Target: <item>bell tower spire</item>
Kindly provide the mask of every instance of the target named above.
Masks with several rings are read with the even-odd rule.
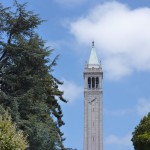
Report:
[[[92,69],[92,67],[96,67],[97,66],[98,68],[99,63],[96,52],[94,44],[94,40],[92,43],[92,47],[89,59],[88,63],[90,68],[91,67]]]
[[[102,116],[102,93],[103,93],[102,89],[102,85],[103,73],[101,65],[98,60],[94,44],[94,40],[92,43],[92,47],[88,63],[85,65],[84,74],[84,150],[103,150],[103,142],[102,125],[103,121]]]

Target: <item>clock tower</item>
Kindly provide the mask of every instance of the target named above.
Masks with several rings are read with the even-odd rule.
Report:
[[[95,47],[94,46],[94,42],[92,42],[92,47],[91,52],[88,63],[85,65],[84,74],[84,150],[103,150],[103,132],[102,128],[103,124],[102,108],[102,93],[103,95],[102,86],[103,73],[102,70],[101,63],[99,63],[96,53]]]

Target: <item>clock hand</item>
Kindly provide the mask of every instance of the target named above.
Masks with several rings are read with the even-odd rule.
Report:
[[[94,101],[96,100],[96,98],[94,99],[88,103],[90,103],[90,104]]]
[[[91,103],[96,100],[96,98],[92,100]]]

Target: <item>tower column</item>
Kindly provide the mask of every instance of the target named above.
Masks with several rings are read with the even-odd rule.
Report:
[[[103,150],[103,144],[102,125],[102,120],[103,122],[102,115],[102,84],[103,74],[101,65],[98,61],[94,45],[94,43],[92,43],[92,48],[88,64],[85,65],[84,76],[84,150]]]

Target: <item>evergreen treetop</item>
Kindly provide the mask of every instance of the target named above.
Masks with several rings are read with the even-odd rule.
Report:
[[[40,18],[31,11],[26,11],[26,4],[20,4],[15,0],[15,11],[12,11],[11,8],[5,8],[0,4],[0,67],[0,104],[3,104],[4,107],[8,109],[12,117],[13,121],[17,123],[18,128],[22,129],[28,136],[29,144],[29,150],[35,150],[64,149],[63,142],[63,134],[60,130],[60,126],[65,125],[62,119],[63,115],[59,101],[67,102],[63,97],[63,91],[60,91],[58,87],[62,83],[52,75],[53,67],[56,65],[57,55],[54,60],[51,59],[51,55],[53,51],[48,48],[50,47],[45,47],[45,43],[39,36],[35,29],[43,22]]]

